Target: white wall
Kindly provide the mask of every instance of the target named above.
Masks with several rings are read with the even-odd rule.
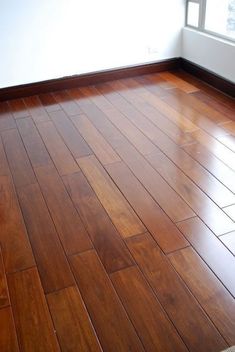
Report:
[[[100,70],[142,63],[181,56],[181,30],[184,24],[184,14],[185,0],[92,0],[0,0],[0,88],[10,86]]]
[[[206,34],[198,32],[194,30],[188,28],[184,28],[182,34],[182,57],[191,61],[221,76],[235,83],[235,44]]]

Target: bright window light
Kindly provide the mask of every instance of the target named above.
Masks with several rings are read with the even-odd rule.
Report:
[[[235,0],[207,0],[206,9],[205,28],[206,30],[221,34],[225,36],[231,37],[235,39]]]
[[[235,0],[187,0],[187,17],[186,24],[195,28],[201,31],[210,33],[226,39],[235,40]]]
[[[194,27],[198,27],[199,23],[199,3],[193,2],[188,2],[188,9],[187,20],[187,24]]]

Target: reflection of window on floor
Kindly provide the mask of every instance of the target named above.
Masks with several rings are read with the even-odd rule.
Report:
[[[235,0],[188,0],[187,21],[187,25],[192,26],[200,30],[224,36],[235,40]]]

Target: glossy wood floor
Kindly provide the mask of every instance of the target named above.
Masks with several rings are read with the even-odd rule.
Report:
[[[0,352],[107,351],[217,352],[235,344],[235,101],[182,72],[155,74],[5,102],[0,104],[0,286]]]

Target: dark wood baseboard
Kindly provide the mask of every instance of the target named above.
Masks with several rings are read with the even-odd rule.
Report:
[[[173,58],[157,62],[120,68],[72,76],[55,79],[33,83],[16,86],[8,87],[0,89],[0,101],[1,101],[24,97],[37,94],[46,93],[52,91],[62,90],[81,86],[85,86],[123,78],[124,78],[170,70],[181,69],[195,76],[199,79],[207,83],[213,87],[235,98],[235,84],[210,71],[187,60],[182,58]]]
[[[121,68],[102,71],[66,77],[44,81],[33,83],[16,86],[8,87],[0,89],[0,101],[13,99],[37,94],[46,93],[51,91],[62,90],[81,86],[85,86],[100,83],[107,81],[113,80],[140,75],[147,74],[180,68],[180,58],[173,58],[157,62]]]
[[[235,97],[235,84],[232,82],[196,64],[192,62],[182,58],[180,60],[180,68],[201,80],[207,83],[213,87],[231,96],[231,97]]]

